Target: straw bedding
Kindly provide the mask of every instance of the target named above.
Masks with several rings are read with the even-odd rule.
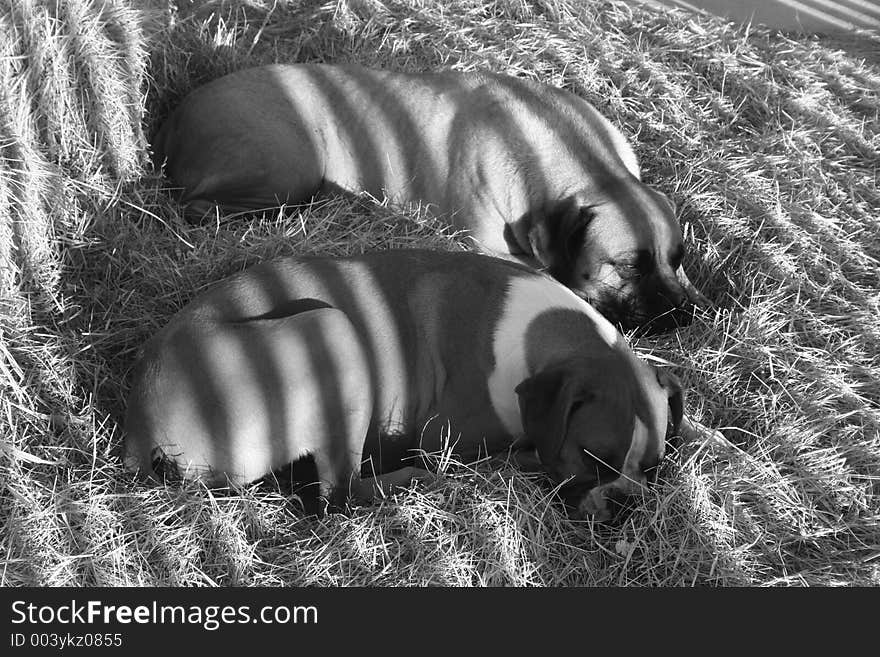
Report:
[[[592,0],[251,2],[137,3],[120,0],[0,0],[0,506],[2,585],[848,585],[880,582],[880,509],[877,474],[880,469],[880,192],[878,188],[880,42],[867,35],[834,42],[737,27],[722,21]],[[690,252],[684,266],[718,307],[678,331],[632,342],[641,356],[671,361],[688,389],[686,410],[693,418],[724,431],[732,446],[688,444],[668,455],[655,488],[612,526],[568,518],[547,479],[484,463],[463,464],[439,453],[440,481],[352,511],[351,516],[307,517],[283,481],[223,493],[192,485],[146,486],[124,474],[117,454],[129,372],[138,346],[205,285],[257,261],[280,254],[353,252],[418,246],[461,250],[466,242],[417,208],[389,208],[379,200],[328,200],[253,217],[218,216],[203,226],[188,226],[167,184],[149,165],[147,142],[175,102],[196,85],[238,68],[275,61],[357,62],[406,70],[487,68],[559,85],[586,97],[631,137],[648,180],[676,202]]]

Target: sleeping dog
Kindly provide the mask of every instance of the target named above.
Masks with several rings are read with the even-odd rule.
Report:
[[[502,453],[536,454],[539,467],[578,496],[580,511],[608,518],[608,501],[640,490],[664,455],[667,427],[675,431],[682,419],[682,393],[677,378],[638,359],[615,328],[586,302],[550,278],[517,263],[472,253],[400,250],[343,258],[291,257],[261,264],[224,280],[183,308],[145,345],[135,372],[126,417],[125,461],[127,468],[151,475],[155,459],[162,454],[187,477],[201,477],[212,483],[248,483],[307,454],[314,457],[322,496],[334,507],[343,507],[349,495],[369,498],[382,486],[402,485],[424,473],[406,463],[407,453],[442,451],[445,437],[454,452],[466,461]]]
[[[202,215],[218,204],[229,210],[254,210],[285,202],[304,203],[317,194],[342,190],[367,193],[399,203],[423,202],[458,228],[467,229],[485,251],[543,268],[624,328],[649,325],[656,331],[685,321],[690,305],[708,303],[684,275],[682,233],[669,198],[641,181],[636,157],[622,134],[584,99],[562,90],[523,79],[484,72],[399,73],[352,66],[297,64],[259,67],[230,74],[193,91],[163,125],[153,144],[155,159],[182,190],[191,212]]]

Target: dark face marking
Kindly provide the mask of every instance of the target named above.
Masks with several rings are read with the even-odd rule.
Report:
[[[663,330],[685,324],[690,320],[692,307],[679,276],[685,252],[681,230],[671,204],[665,196],[645,185],[622,188],[590,204],[580,204],[576,195],[563,201],[549,214],[545,225],[539,232],[543,239],[538,241],[543,253],[540,259],[547,264],[549,273],[581,296],[613,322],[620,324],[625,330],[642,327],[650,331]]]
[[[683,401],[680,385],[677,379],[666,371],[657,370],[633,357],[634,366],[624,394],[627,403],[621,406],[619,394],[603,400],[600,408],[611,409],[615,426],[612,430],[629,432],[627,437],[618,432],[617,444],[626,450],[621,462],[612,464],[609,459],[601,459],[595,450],[602,444],[594,442],[597,430],[599,435],[610,427],[603,422],[597,405],[590,420],[592,433],[587,446],[583,446],[585,469],[593,476],[572,477],[573,489],[580,498],[579,509],[602,520],[610,518],[613,504],[645,490],[648,484],[656,478],[659,465],[665,453],[666,428],[671,424],[674,432],[681,420]],[[580,442],[576,436],[572,436],[571,441]],[[613,458],[619,458],[619,453],[615,452]]]
[[[604,357],[573,357],[530,377],[517,387],[523,423],[527,438],[535,444],[544,469],[558,483],[563,484],[566,498],[584,499],[588,492],[597,488],[605,493],[623,496],[633,493],[646,483],[663,458],[668,414],[668,395],[650,367],[636,358],[613,353]]]

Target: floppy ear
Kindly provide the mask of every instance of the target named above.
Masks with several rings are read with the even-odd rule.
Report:
[[[681,425],[683,417],[684,393],[679,379],[673,374],[664,369],[655,368],[656,375],[658,382],[668,395],[671,417],[670,422],[672,426],[671,431],[668,435],[677,435]]]
[[[674,216],[676,214],[677,208],[674,202],[670,196],[663,192],[655,188],[653,188],[662,201],[666,203]]]
[[[582,208],[579,199],[574,196],[570,196],[550,206],[545,212],[532,212],[528,238],[532,253],[542,266],[552,270],[558,270],[566,265],[570,257],[570,242],[575,233],[586,226],[591,215]]]
[[[559,453],[562,447],[572,412],[579,404],[587,402],[592,398],[592,394],[576,381],[569,368],[555,368],[543,371],[521,382],[515,389],[518,396],[521,417],[526,436],[535,444],[542,463],[550,463]]]
[[[645,186],[652,194],[657,201],[667,206],[671,213],[675,216],[676,210],[676,206],[670,196],[669,196],[654,185],[645,184]]]
[[[684,271],[683,265],[680,265],[675,272],[676,278],[684,291],[688,299],[691,303],[699,308],[708,309],[712,309],[712,304],[707,297],[702,294],[691,282]],[[659,200],[668,206],[674,216],[677,208],[670,197],[664,193],[653,187],[649,186],[651,190]]]
[[[551,239],[546,220],[544,217],[533,216],[532,224],[528,233],[528,238],[531,250],[534,256],[542,266],[548,268],[553,265],[553,256],[551,244]]]

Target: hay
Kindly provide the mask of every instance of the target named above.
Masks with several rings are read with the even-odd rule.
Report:
[[[880,195],[878,191],[880,62],[865,58],[879,43],[870,34],[835,43],[740,28],[720,20],[601,1],[388,1],[152,3],[136,12],[120,2],[32,2],[2,4],[0,75],[0,275],[2,279],[0,386],[3,584],[288,585],[826,585],[878,583],[880,432]],[[554,83],[587,97],[633,139],[648,181],[672,195],[685,228],[690,276],[719,306],[680,331],[634,343],[641,354],[671,361],[688,389],[687,411],[695,420],[722,428],[734,446],[687,444],[672,452],[662,467],[659,484],[614,526],[569,519],[546,480],[503,466],[444,461],[440,480],[343,517],[306,518],[285,486],[256,485],[225,495],[192,486],[147,487],[130,481],[116,457],[130,365],[138,346],[205,285],[264,258],[291,253],[347,253],[398,247],[463,248],[464,241],[418,210],[397,211],[372,202],[335,199],[250,220],[220,216],[203,227],[188,226],[161,177],[140,171],[146,156],[140,125],[151,136],[173,105],[193,86],[236,68],[272,61],[352,61],[407,70],[488,68]]]
[[[145,60],[136,13],[119,3],[83,0],[71,2],[5,0],[0,7],[0,146],[2,153],[0,212],[4,235],[3,272],[3,292],[12,293],[18,278],[32,290],[52,296],[59,280],[58,230],[74,228],[76,221],[76,194],[85,191],[92,198],[111,198],[119,183],[139,175],[145,144],[141,124],[143,106],[141,84],[144,77]]]

